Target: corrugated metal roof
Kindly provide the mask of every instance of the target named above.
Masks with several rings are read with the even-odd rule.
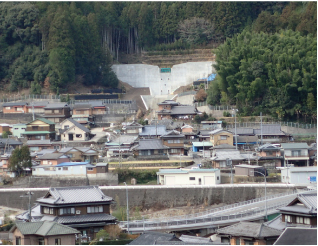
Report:
[[[102,192],[98,186],[81,186],[79,187],[64,187],[50,188],[50,189],[46,196],[37,200],[39,202],[54,204],[65,204],[75,203],[98,202],[109,202],[114,200],[112,198],[107,196]],[[51,194],[53,198],[44,198],[50,194]]]
[[[308,149],[309,147],[307,143],[281,143],[282,148],[285,149]]]
[[[163,149],[168,149],[170,148],[162,144],[162,141],[159,139],[140,139],[139,142],[138,146],[135,148],[138,150],[146,150]]]
[[[32,222],[16,223],[16,225],[20,232],[24,235],[28,235],[33,234],[42,236],[59,235],[76,234],[81,233],[77,230],[72,228],[65,225],[63,225],[53,221],[41,221],[39,222]]]

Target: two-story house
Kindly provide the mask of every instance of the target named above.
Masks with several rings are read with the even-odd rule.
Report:
[[[59,150],[59,153],[62,153],[70,158],[71,161],[76,162],[83,162],[96,163],[98,160],[98,151],[95,150],[87,147],[66,147]]]
[[[69,118],[60,123],[61,127],[60,131],[61,141],[67,142],[74,141],[88,141],[92,138],[93,134],[91,134],[90,130],[82,125],[76,121],[70,118]]]
[[[173,130],[162,136],[161,137],[163,144],[164,145],[170,148],[169,150],[169,154],[172,155],[184,155],[184,142],[185,136],[179,132],[174,130]]]
[[[68,118],[71,116],[70,112],[70,108],[67,103],[50,103],[52,104],[48,104],[45,108],[44,106],[44,118],[48,119],[54,122],[55,123],[59,123]]]
[[[303,166],[309,166],[309,155],[308,151],[309,147],[307,143],[282,143],[281,145],[282,149],[284,152],[284,166],[287,166],[287,164],[294,164],[295,168],[297,165],[298,167]]]
[[[196,132],[193,127],[189,125],[185,125],[181,127],[181,132],[184,136],[185,134],[185,139],[187,140],[191,140],[190,141],[194,139],[197,134],[197,130]]]
[[[91,104],[85,103],[75,103],[73,106],[72,119],[78,122],[79,123],[84,125],[93,123],[93,110]]]
[[[159,111],[157,111],[158,119],[162,120],[163,119],[173,119],[177,118],[182,119],[193,119],[193,117],[199,113],[199,112],[195,106],[189,105],[182,105],[172,100],[166,100],[158,104],[159,108]]]
[[[281,167],[282,165],[283,156],[281,155],[281,151],[280,147],[277,146],[272,144],[265,144],[261,146],[260,146],[255,150],[257,151],[259,158],[260,156],[259,161],[260,162],[264,163],[266,167],[272,166],[273,168],[277,167]]]
[[[124,135],[120,135],[115,139],[110,142],[105,143],[105,149],[107,152],[107,157],[117,157],[121,156],[122,157],[126,157],[126,158],[133,155],[133,153],[131,150],[131,148],[137,144],[137,140],[138,136],[136,135],[131,135],[128,134]]]
[[[3,107],[3,113],[5,114],[16,113],[20,113],[22,114],[27,113],[27,107],[28,103],[26,102],[7,102],[2,105]]]
[[[133,151],[135,156],[137,157],[148,156],[168,156],[168,151],[170,148],[164,145],[163,144],[161,139],[140,139],[137,145],[132,148]]]
[[[26,106],[27,110],[27,113],[42,114],[44,114],[44,108],[50,103],[47,101],[34,101],[36,102],[31,102],[30,104]]]
[[[140,124],[134,121],[132,122],[130,122],[126,124],[123,128],[125,134],[136,135],[137,135],[142,132],[143,125]]]
[[[106,114],[107,110],[107,108],[103,103],[102,101],[89,101],[90,106],[91,104],[92,110],[92,114],[95,115]]]
[[[63,153],[46,153],[46,154],[39,156],[35,160],[40,162],[40,165],[57,165],[64,162],[69,162],[70,160],[70,158]]]
[[[37,199],[37,205],[33,207],[31,213],[33,221],[53,221],[71,227],[80,231],[82,235],[86,235],[87,237],[94,238],[97,232],[105,227],[116,223],[116,218],[110,214],[110,205],[114,202],[113,198],[105,195],[98,186],[79,186],[77,187],[64,187],[50,188],[48,192],[41,198]],[[29,216],[29,212],[25,212],[15,217],[19,220],[26,220]]]
[[[23,136],[27,138],[27,140],[55,140],[55,123],[51,121],[44,118],[40,118],[32,121],[27,124],[26,123],[26,128],[25,132],[21,133]]]
[[[224,144],[232,145],[233,147],[233,133],[227,130],[219,129],[217,129],[210,132],[210,142],[215,146],[219,145]]]
[[[13,136],[15,137],[22,138],[23,136],[22,132],[23,133],[24,133],[26,129],[26,124],[20,123],[12,125],[12,127],[11,131]]]
[[[7,138],[5,139],[0,138],[0,155],[3,155],[6,151],[6,153],[10,153],[16,148],[22,146],[22,143],[19,141],[12,139]]]

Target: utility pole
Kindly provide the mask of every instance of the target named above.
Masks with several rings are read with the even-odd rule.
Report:
[[[31,197],[34,193],[30,191],[28,192],[24,195],[19,196],[22,197],[27,197],[29,198],[28,209],[29,211],[28,222],[31,222],[32,218],[31,213]]]
[[[260,145],[262,145],[262,112],[260,112],[261,126],[261,141]]]
[[[128,191],[126,182],[124,182],[124,183],[126,187],[126,194],[127,208],[127,231],[129,235],[129,211],[128,196]]]

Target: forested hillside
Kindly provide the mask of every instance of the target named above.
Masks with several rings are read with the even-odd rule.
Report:
[[[156,51],[212,48],[216,56],[218,77],[211,86],[208,95],[208,102],[212,104],[237,104],[242,115],[257,114],[261,111],[282,119],[290,118],[311,119],[316,117],[317,87],[316,66],[317,2],[216,2],[212,1],[198,2],[119,2],[0,2],[0,88],[15,91],[21,88],[31,88],[31,93],[40,94],[44,84],[49,86],[56,93],[66,92],[68,88],[76,84],[116,87],[119,81],[110,68],[113,63],[118,61],[119,54],[138,54],[142,51]]]

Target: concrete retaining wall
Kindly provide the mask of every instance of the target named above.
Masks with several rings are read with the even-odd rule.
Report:
[[[175,90],[181,86],[185,86],[191,83],[196,80],[207,76],[212,73],[212,61],[205,62],[191,62],[175,65],[171,69],[171,73],[160,73],[160,69],[158,66],[142,64],[127,64],[113,65],[112,68],[117,75],[118,79],[129,84],[134,87],[149,87],[152,95],[164,95],[171,94]]]
[[[205,204],[210,205],[219,205],[230,204],[265,196],[264,195],[264,187],[248,186],[243,187],[218,186],[204,187],[197,186],[187,187],[163,187],[153,188],[156,186],[128,186],[129,202],[130,209],[137,206],[143,209],[160,209],[191,205],[201,205]],[[0,206],[4,206],[22,209],[27,209],[28,199],[19,197],[27,192],[19,191],[10,191],[4,192],[0,190]],[[105,195],[115,198],[117,197],[121,206],[126,205],[126,192],[125,187],[119,186],[121,187],[108,186],[110,187],[101,187],[101,188]],[[277,186],[267,187],[267,194],[268,196],[281,193],[285,193],[289,189]],[[35,190],[32,199],[32,204],[39,198],[44,195],[47,191],[39,190]]]

